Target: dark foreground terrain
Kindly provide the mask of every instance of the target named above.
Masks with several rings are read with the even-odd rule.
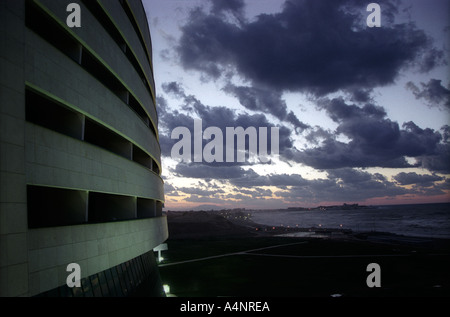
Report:
[[[168,217],[170,237],[168,241],[168,250],[163,252],[164,259],[159,268],[162,282],[170,287],[170,296],[185,297],[216,297],[220,296],[245,297],[354,297],[381,296],[394,297],[403,296],[450,296],[450,276],[448,272],[450,265],[450,243],[446,240],[440,240],[399,236],[381,233],[319,232],[308,237],[281,237],[267,232],[251,223],[240,223],[222,219],[214,214],[198,213],[185,215],[185,219]],[[380,268],[378,279],[381,283],[380,287],[368,287],[367,278],[373,272],[366,269],[370,263],[377,263]]]

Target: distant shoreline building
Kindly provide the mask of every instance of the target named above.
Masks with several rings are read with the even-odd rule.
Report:
[[[0,263],[0,296],[129,296],[145,286],[147,295],[164,296],[153,249],[168,238],[167,219],[162,213],[164,198],[155,92],[152,63],[152,44],[145,11],[140,0],[1,0],[0,5]],[[80,266],[81,287],[67,287],[66,280],[71,272],[66,269],[71,262]],[[67,18],[72,13],[67,8],[72,2],[79,5],[80,27],[69,27]]]

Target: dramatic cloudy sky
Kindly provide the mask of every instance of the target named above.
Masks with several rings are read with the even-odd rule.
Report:
[[[278,208],[348,203],[379,204],[437,202],[450,201],[450,83],[449,72],[450,28],[448,0],[385,0],[376,2],[381,6],[381,27],[369,28],[366,23],[368,1],[354,0],[144,0],[152,35],[154,68],[159,116],[159,125],[165,185],[166,209],[227,208]],[[226,127],[268,127],[279,127],[279,155],[271,157],[269,164],[252,157],[243,162],[225,162]],[[202,144],[224,144],[224,162],[194,162],[194,119],[202,119],[202,128],[216,127],[223,132],[223,142],[216,133]],[[182,161],[171,156],[172,149],[180,140],[171,138],[173,129],[185,126],[192,134],[192,160]]]

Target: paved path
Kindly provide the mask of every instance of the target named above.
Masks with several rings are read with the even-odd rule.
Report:
[[[302,241],[302,242],[291,243],[285,244],[281,244],[273,246],[259,248],[242,251],[223,254],[219,255],[200,258],[176,262],[171,263],[159,264],[159,267],[162,267],[175,265],[188,263],[207,260],[223,257],[231,256],[236,255],[249,254],[249,252],[251,252],[268,249],[280,247],[307,243],[306,241]]]
[[[400,254],[367,254],[333,255],[294,255],[276,254],[254,253],[251,252],[257,251],[264,250],[286,246],[308,243],[305,241],[302,242],[292,243],[275,245],[273,246],[259,248],[236,252],[194,259],[176,262],[170,263],[160,264],[159,267],[163,267],[182,264],[201,261],[213,259],[230,256],[241,255],[265,256],[272,257],[299,258],[297,259],[332,258],[348,258],[387,257],[401,257],[414,256],[414,253]],[[441,256],[446,254],[426,254],[426,256]]]

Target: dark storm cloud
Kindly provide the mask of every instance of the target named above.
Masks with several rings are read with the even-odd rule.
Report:
[[[311,93],[317,96],[341,90],[357,92],[356,97],[367,101],[367,92],[373,88],[393,83],[400,71],[413,65],[418,66],[421,71],[427,71],[441,62],[443,54],[434,48],[431,39],[413,23],[392,24],[392,16],[396,11],[394,1],[379,1],[382,8],[383,24],[381,28],[370,28],[365,25],[367,14],[366,10],[367,3],[353,0],[330,0],[312,1],[292,0],[285,3],[282,11],[274,14],[261,14],[251,21],[237,24],[227,20],[217,13],[217,8],[222,6],[222,1],[215,2],[214,10],[209,13],[199,7],[190,13],[189,21],[181,28],[182,33],[177,48],[181,63],[187,69],[194,69],[211,78],[218,78],[234,72],[252,82],[254,86],[264,86],[281,91],[301,91]]]
[[[283,174],[273,174],[265,176],[259,175],[255,173],[248,172],[245,177],[235,178],[230,180],[231,184],[240,188],[247,188],[265,186],[274,186],[280,188],[285,188],[288,186],[295,186],[306,185],[309,183],[301,175],[295,174],[291,175]]]
[[[448,125],[446,125],[441,128],[442,132],[443,130],[442,136],[443,134],[443,140],[445,143],[449,143],[450,141],[450,126]]]
[[[185,163],[183,162],[176,165],[176,167],[171,171],[177,176],[182,177],[204,179],[217,179],[224,180],[236,178],[247,177],[252,178],[256,176],[257,174],[251,170],[250,171],[246,171],[242,168],[238,166],[226,166],[228,167],[210,165],[195,163]]]
[[[185,98],[186,96],[184,89],[179,83],[175,82],[170,82],[166,83],[163,83],[162,86],[163,91],[167,93],[171,93],[175,95],[176,97],[181,98]]]
[[[427,169],[431,171],[448,174],[450,171],[450,143],[446,143],[444,144],[437,144],[435,152],[437,153],[433,155],[421,156],[416,158],[420,166]]]
[[[357,201],[361,199],[366,199],[378,197],[392,197],[408,193],[412,193],[414,192],[398,186],[393,182],[388,181],[386,177],[378,173],[372,174],[362,171],[345,168],[340,170],[329,171],[329,177],[334,181],[336,185],[326,187],[319,191],[320,198],[327,198],[332,200],[343,201],[348,200]]]
[[[328,131],[321,128],[309,129],[309,133],[305,136],[312,147],[299,151],[293,145],[290,129],[280,126],[280,154],[282,159],[295,161],[319,169],[324,170],[348,167],[384,167],[399,168],[419,166],[435,172],[450,172],[450,127],[443,127],[442,133],[428,128],[422,129],[412,122],[406,122],[401,127],[398,123],[388,119],[384,108],[368,102],[362,106],[349,104],[341,98],[328,99],[324,98],[318,101],[318,107],[324,111],[338,126],[335,131]],[[202,119],[203,129],[210,126],[217,126],[223,131],[228,127],[268,127],[273,126],[263,114],[238,114],[230,108],[206,106],[194,96],[187,95],[180,84],[174,82],[163,84],[163,90],[179,99],[179,108],[196,115]],[[160,141],[163,156],[170,156],[171,148],[178,140],[169,138],[171,131],[178,126],[186,126],[193,132],[193,117],[177,111],[168,111],[165,99],[159,96],[161,130]],[[248,165],[250,162],[214,163],[209,164],[202,162],[200,166],[208,166],[209,177],[220,179],[228,177],[220,170],[213,171],[209,168],[236,165]],[[416,159],[416,163],[409,163],[405,157],[411,157]],[[337,139],[339,135],[346,137],[349,141],[344,142]],[[223,145],[225,150],[226,140],[224,133],[223,138]],[[183,177],[185,170],[178,171],[179,175]],[[210,141],[203,140],[204,145]],[[192,174],[187,171],[186,176]]]
[[[157,101],[159,112],[159,141],[161,149],[161,154],[164,156],[170,156],[171,150],[174,143],[174,140],[171,139],[171,132],[175,127],[182,126],[186,125],[186,122],[192,122],[192,118],[182,113],[177,110],[172,111],[168,109],[166,100],[164,97],[158,96],[156,101]]]
[[[168,183],[164,183],[164,192],[167,193],[174,193],[176,190],[172,185]]]
[[[351,183],[343,185],[329,180],[317,180],[312,182],[311,186],[307,187],[295,187],[288,191],[281,191],[274,193],[278,196],[283,198],[284,200],[294,202],[302,201],[310,203],[317,203],[325,201],[333,202],[334,201],[346,202],[361,201],[372,198],[381,197],[392,197],[414,192],[411,190],[407,190],[389,182],[382,182],[368,181],[362,184],[361,183],[357,184]],[[357,187],[361,185],[365,187]]]
[[[164,185],[164,191],[165,195],[172,196],[172,197],[177,196],[181,196],[179,192],[174,186],[167,182],[165,182]]]
[[[422,90],[418,87],[412,82],[407,82],[407,88],[412,91],[416,99],[422,99],[431,107],[443,107],[450,111],[450,90],[446,88],[442,85],[441,80],[434,79],[430,79],[428,83],[421,83]]]
[[[330,131],[318,126],[314,126],[316,127],[310,129],[308,133],[305,135],[305,139],[307,140],[309,144],[313,145],[317,145],[323,140],[330,139],[328,138],[333,138],[333,133],[330,132]]]
[[[301,151],[291,150],[286,151],[286,157],[318,169],[330,169],[346,167],[411,167],[404,157],[413,157],[421,161],[423,166],[432,157],[442,158],[445,154],[446,145],[441,143],[442,135],[437,131],[428,128],[422,129],[412,122],[404,123],[401,128],[398,123],[386,118],[386,113],[383,108],[372,104],[367,104],[362,107],[347,104],[341,97],[330,100],[321,100],[320,105],[335,122],[339,124],[335,134],[344,136],[350,141],[346,142],[338,141],[334,135],[322,132],[316,136],[323,138],[319,146]],[[309,138],[313,138],[316,134],[310,134]]]
[[[242,19],[243,17],[244,1],[242,0],[213,0],[212,3],[212,7],[211,11],[216,15],[226,13],[230,13]]]
[[[306,179],[298,174],[279,174],[259,175],[251,170],[244,171],[241,167],[232,167],[228,175],[224,173],[222,177],[222,184],[229,183],[238,194],[221,195],[225,192],[214,188],[180,189],[184,193],[192,195],[189,201],[203,202],[212,201],[207,199],[217,199],[218,203],[222,198],[222,203],[228,199],[237,199],[248,201],[260,199],[278,198],[288,203],[291,202],[318,203],[326,201],[330,202],[335,201],[345,202],[358,201],[380,197],[393,197],[406,194],[413,195],[420,194],[429,196],[445,194],[443,190],[449,190],[449,179],[435,175],[421,175],[414,173],[400,173],[393,177],[395,181],[390,181],[383,175],[350,168],[345,168],[329,170],[327,178],[321,179]],[[202,178],[210,176],[217,177],[217,172],[224,169],[209,169],[205,170],[198,165],[191,165],[187,164],[176,170],[187,169],[183,174],[190,174],[194,177]],[[263,189],[264,186],[276,187],[278,190]],[[410,188],[401,187],[404,185],[414,185]]]
[[[220,197],[201,196],[193,194],[183,200],[188,202],[205,203],[211,203],[222,204],[224,203],[224,199],[221,197]],[[202,209],[212,209],[211,206],[202,206]]]
[[[355,88],[352,90],[353,89],[348,89],[348,91],[350,94],[350,100],[357,103],[366,103],[371,101],[371,89],[366,88],[366,89]]]
[[[433,186],[434,182],[444,180],[444,177],[441,177],[434,174],[432,175],[426,175],[428,174],[421,175],[414,172],[404,173],[406,172],[402,172],[393,177],[399,184],[404,185],[410,185],[414,184],[419,185],[424,187],[428,187]]]
[[[222,131],[224,154],[225,156],[226,142],[226,128],[230,127],[234,128],[239,127],[246,129],[254,126],[257,130],[261,127],[268,127],[267,145],[269,152],[271,147],[270,128],[276,126],[269,122],[264,114],[258,114],[236,113],[235,110],[222,106],[213,107],[205,105],[199,100],[195,96],[186,94],[182,86],[176,82],[171,82],[162,84],[163,91],[176,97],[180,101],[176,108],[181,110],[167,111],[167,103],[164,97],[159,97],[158,100],[162,108],[159,115],[160,119],[161,132],[160,137],[161,148],[163,156],[170,156],[173,145],[179,141],[178,139],[171,139],[171,132],[177,127],[187,127],[191,133],[191,144],[193,144],[194,133],[194,115],[202,120],[202,127],[204,131],[208,127],[217,127]],[[291,130],[284,126],[279,126],[279,149],[280,153],[293,146],[291,136]],[[225,163],[214,163],[215,166],[224,165],[229,166],[234,164],[239,165],[248,164],[246,163],[235,162]],[[204,145],[211,140],[203,140]],[[189,116],[180,111],[188,112]],[[234,145],[236,151],[237,142]]]
[[[422,195],[428,196],[441,195],[445,195],[445,190],[449,190],[449,179],[434,174],[430,175],[426,174],[421,175],[413,172],[406,173],[402,172],[393,177],[397,182],[402,185],[412,185],[412,190]]]
[[[225,192],[221,189],[217,189],[193,187],[181,187],[177,189],[186,194],[196,195],[201,196],[210,196],[218,194],[224,194]]]
[[[239,178],[229,179],[229,183],[241,190],[244,188],[253,188],[263,186],[273,186],[281,190],[275,191],[274,195],[288,201],[296,202],[301,201],[311,203],[316,203],[322,201],[357,201],[377,197],[393,197],[397,195],[410,194],[416,193],[416,189],[406,189],[399,186],[395,183],[388,180],[383,175],[376,173],[374,174],[349,168],[344,168],[328,171],[328,178],[311,180],[303,178],[301,175],[295,174],[289,175],[285,174],[275,175],[260,175],[254,174],[250,179],[244,175]]]
[[[252,190],[240,189],[239,192],[243,194],[248,195],[252,197],[257,198],[263,197],[272,196],[273,192],[269,189],[259,188],[257,187]]]
[[[310,126],[301,122],[291,110],[288,114],[286,104],[282,97],[282,92],[267,88],[261,88],[241,86],[236,86],[229,83],[224,89],[224,91],[237,97],[241,105],[250,110],[259,111],[270,114],[282,121],[290,122],[294,126],[296,130],[302,131]]]
[[[362,108],[355,105],[349,105],[341,98],[335,98],[331,100],[327,99],[323,99],[319,101],[319,108],[325,109],[330,118],[334,121],[339,123],[348,120],[359,120],[363,119],[367,117],[371,117],[375,119],[381,119],[385,117],[386,113],[383,107],[377,106],[373,104],[365,104]]]
[[[446,178],[444,182],[440,184],[439,183],[436,187],[439,189],[446,190],[450,190],[450,178]]]
[[[450,142],[449,133],[450,127],[447,125],[441,128],[442,133],[435,132],[436,135],[440,135],[442,139],[441,143],[436,144],[434,149],[429,153],[424,153],[419,155],[415,157],[418,163],[418,165],[433,172],[445,173],[446,174],[450,173]],[[420,128],[416,127],[410,130],[417,135],[415,142],[418,143],[422,142],[426,142],[426,138],[424,134]],[[426,144],[430,150],[431,150],[431,144]],[[430,136],[429,128],[428,131],[428,136]],[[421,148],[425,148],[424,143]],[[416,146],[420,149],[419,145]]]

